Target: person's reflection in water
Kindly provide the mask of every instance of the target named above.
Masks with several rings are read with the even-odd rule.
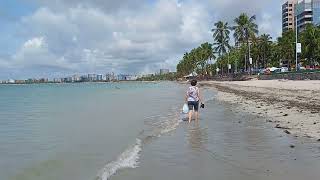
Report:
[[[199,124],[199,122],[195,122],[194,125],[189,127],[188,132],[188,136],[189,146],[194,150],[199,151],[206,148],[205,145],[207,141],[207,136],[206,129],[202,129]]]

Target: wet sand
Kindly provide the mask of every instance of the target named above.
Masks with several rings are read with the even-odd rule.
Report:
[[[242,111],[257,115],[264,118],[267,123],[271,123],[273,127],[283,130],[284,133],[297,137],[305,137],[314,139],[320,141],[320,81],[297,81],[275,80],[266,81],[252,80],[253,81],[225,82],[216,82],[214,81],[202,83],[202,85],[212,87],[218,91],[217,99],[224,102],[228,102],[232,104],[237,104],[234,108],[235,111]]]
[[[320,175],[319,169],[320,165],[320,144],[308,138],[306,138],[302,141],[289,135],[283,134],[281,130],[274,128],[267,123],[262,123],[265,118],[234,109],[238,105],[220,101],[216,101],[218,94],[214,91],[213,99],[207,98],[206,108],[201,110],[200,119],[199,123],[192,122],[191,124],[183,122],[174,130],[144,145],[140,162],[139,167],[135,169],[125,170],[111,178],[113,180],[121,180],[125,179],[136,180],[161,180],[165,179],[186,180],[192,180],[196,179],[207,180],[215,179],[220,180],[297,180],[305,179],[312,180],[318,180]],[[206,92],[209,88],[203,88]]]

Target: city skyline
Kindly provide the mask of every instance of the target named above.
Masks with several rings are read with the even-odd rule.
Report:
[[[242,12],[257,15],[257,20],[261,33],[269,33],[275,38],[281,34],[281,6],[284,1],[273,0],[266,2],[262,2],[254,0],[227,0],[223,1],[213,0],[205,0],[200,2],[195,0],[145,0],[141,1],[133,0],[122,0],[114,2],[93,0],[63,1],[36,0],[22,1],[0,1],[0,10],[1,14],[0,23],[2,24],[0,40],[0,79],[15,78],[41,77],[45,76],[54,77],[69,74],[88,72],[101,72],[150,73],[162,68],[167,68],[173,71],[182,54],[190,50],[196,45],[207,41],[212,42],[211,30],[215,21],[222,18],[232,24],[234,17]]]
[[[108,73],[106,74],[75,74],[70,76],[50,78],[45,77],[39,78],[18,79],[14,79],[0,80],[0,84],[22,84],[41,83],[64,83],[85,82],[100,82],[121,81],[130,81],[137,80],[138,77],[142,77],[147,75],[140,75],[120,74]]]
[[[50,82],[50,83],[54,82],[58,83],[65,82],[97,82],[102,81],[107,82],[111,81],[136,80],[137,78],[150,76],[153,75],[163,75],[174,72],[175,71],[171,71],[168,69],[160,69],[156,72],[155,72],[147,74],[141,74],[143,73],[137,74],[120,73],[118,74],[113,72],[101,73],[77,73],[70,75],[66,75],[58,77],[38,77],[18,78],[14,78],[0,79],[0,84],[11,84],[15,83],[15,84],[36,83],[46,83]]]

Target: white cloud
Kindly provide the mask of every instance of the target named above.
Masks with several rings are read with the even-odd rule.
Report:
[[[207,30],[208,25],[206,21],[209,15],[205,11],[203,6],[191,3],[180,3],[170,0],[161,0],[153,4],[143,6],[137,11],[127,10],[123,10],[113,14],[106,13],[101,9],[85,7],[81,5],[74,7],[70,7],[62,11],[52,10],[47,7],[39,8],[33,15],[23,18],[22,22],[26,29],[23,33],[30,34],[34,36],[41,35],[46,37],[47,49],[37,49],[39,55],[47,52],[49,56],[57,58],[64,57],[65,61],[74,67],[79,67],[78,71],[93,71],[95,68],[108,70],[117,68],[121,71],[132,72],[142,71],[147,64],[155,64],[165,61],[173,56],[180,54],[210,37]],[[31,57],[24,54],[26,50],[22,49],[16,54],[22,62],[23,57]],[[27,44],[31,42],[39,42],[38,38],[26,42]],[[174,65],[170,63],[172,69]],[[50,60],[53,58],[46,58]]]
[[[30,39],[23,43],[22,47],[19,49],[15,55],[13,55],[13,60],[15,60],[18,65],[25,64],[29,64],[25,62],[26,58],[28,58],[33,61],[35,60],[33,59],[38,59],[37,56],[43,55],[47,55],[48,52],[46,43],[45,42],[44,37],[35,37],[31,39]]]
[[[124,9],[129,9],[136,8],[142,6],[148,2],[150,1],[148,0],[99,0],[31,0],[39,4],[44,6],[48,6],[54,9],[60,10],[63,9],[72,8],[76,7],[80,5],[87,8],[87,7],[92,8],[90,7],[103,9],[105,12],[109,13],[113,13],[119,10]]]
[[[31,39],[25,42],[23,46],[24,49],[38,49],[43,47],[44,45],[45,47],[44,37],[38,37]]]
[[[27,40],[22,46],[16,53],[16,54],[12,56],[12,59],[11,64],[12,64],[17,67],[24,68],[37,67],[35,68],[48,67],[60,69],[71,69],[70,64],[66,62],[63,56],[60,57],[53,54],[49,51],[49,48],[47,43],[46,42],[44,37],[34,37],[34,38]]]
[[[18,34],[22,35],[25,40],[13,56],[10,63],[21,68],[27,67],[41,73],[47,72],[49,66],[52,72],[98,72],[102,73],[115,70],[125,72],[151,72],[165,67],[173,69],[183,53],[204,42],[212,40],[210,30],[213,23],[219,19],[227,20],[231,24],[235,16],[245,11],[251,14],[257,14],[262,32],[269,32],[273,35],[278,34],[281,25],[273,19],[281,18],[281,14],[269,12],[264,7],[276,2],[276,0],[267,1],[247,0],[206,0],[202,1],[190,0],[157,0],[153,1],[145,0],[120,0],[116,1],[106,0],[57,0],[53,1],[45,0],[34,0],[41,6],[30,15],[21,18]]]

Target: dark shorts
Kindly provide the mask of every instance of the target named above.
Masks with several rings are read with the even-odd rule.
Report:
[[[188,104],[189,110],[193,110],[197,112],[198,112],[199,106],[199,101],[188,101]]]

